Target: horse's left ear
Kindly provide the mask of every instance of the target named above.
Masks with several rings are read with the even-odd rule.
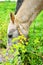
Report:
[[[14,22],[15,16],[13,15],[15,14],[10,13],[10,17],[13,24]]]

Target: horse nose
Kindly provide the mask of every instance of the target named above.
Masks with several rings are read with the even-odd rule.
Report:
[[[12,38],[12,34],[8,34],[8,38]]]

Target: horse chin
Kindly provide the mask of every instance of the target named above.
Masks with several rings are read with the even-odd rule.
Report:
[[[9,47],[10,45],[11,47],[12,43],[11,40],[13,40],[8,38],[8,42],[7,42]]]
[[[8,46],[12,46],[13,44],[17,44],[18,42],[18,40],[14,42],[8,42]]]

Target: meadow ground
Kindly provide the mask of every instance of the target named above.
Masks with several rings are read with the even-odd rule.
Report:
[[[0,43],[6,45],[7,41],[7,30],[9,21],[10,15],[10,14],[13,10],[13,14],[14,13],[16,5],[16,2],[0,2]],[[2,46],[1,44],[0,46]]]
[[[40,13],[36,18],[32,24],[31,24],[29,32],[29,43],[28,41],[29,44],[24,48],[30,53],[26,56],[29,56],[27,57],[28,59],[30,64],[33,65],[43,65],[43,11],[40,12]],[[16,7],[16,3],[14,2],[0,2],[0,47],[3,47],[5,45],[6,47],[7,41],[7,30],[10,17],[10,12],[14,12]],[[12,59],[9,64],[9,61],[7,65],[11,65],[13,64],[14,65]],[[23,53],[22,57],[24,58],[25,56]],[[1,65],[6,65],[6,64],[1,63],[3,64]],[[37,62],[37,60],[38,60],[38,61]],[[11,63],[11,61],[12,61],[12,62]]]

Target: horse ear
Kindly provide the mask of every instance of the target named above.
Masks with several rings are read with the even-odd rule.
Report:
[[[14,14],[10,13],[10,17],[13,24],[14,22],[14,18],[15,20]]]

